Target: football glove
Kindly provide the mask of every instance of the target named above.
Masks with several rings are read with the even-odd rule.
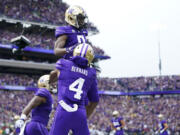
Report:
[[[25,114],[21,114],[20,119],[15,122],[15,128],[22,128],[25,122],[25,121],[27,118]]]
[[[160,134],[162,134],[164,132],[164,128],[163,130],[160,130]]]
[[[15,124],[15,128],[22,128],[24,124],[25,123],[23,119],[20,119],[16,121]]]

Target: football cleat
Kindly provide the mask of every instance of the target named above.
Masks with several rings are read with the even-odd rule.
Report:
[[[91,64],[93,59],[94,59],[94,52],[92,47],[90,47],[92,46],[86,43],[81,43],[83,44],[80,44],[75,48],[73,52],[73,56],[79,56],[84,57],[88,60],[88,64]]]
[[[71,6],[66,10],[65,15],[65,21],[69,24],[77,28],[79,28],[85,26],[87,22],[87,16],[83,8],[79,6]]]

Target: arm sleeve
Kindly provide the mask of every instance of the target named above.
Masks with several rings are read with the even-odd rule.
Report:
[[[94,102],[99,102],[99,98],[97,84],[97,79],[92,80],[94,81],[92,84],[91,88],[90,89],[87,94],[89,101]]]
[[[63,59],[61,59],[57,61],[56,64],[56,69],[61,70],[63,67]]]

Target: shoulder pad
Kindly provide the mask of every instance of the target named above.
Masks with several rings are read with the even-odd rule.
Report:
[[[39,88],[35,95],[38,96],[42,97],[47,98],[49,97],[50,93],[47,89],[43,88]]]
[[[72,62],[69,60],[67,60],[62,58],[60,59],[56,62],[56,69],[60,69],[59,70],[66,68],[70,65],[71,65]]]
[[[71,26],[59,26],[61,27],[57,27],[55,31],[55,36],[56,38],[60,36],[65,34],[69,34],[73,33],[73,30]]]

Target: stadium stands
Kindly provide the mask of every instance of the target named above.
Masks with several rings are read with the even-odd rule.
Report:
[[[105,132],[110,132],[109,128],[110,124],[110,120],[112,117],[111,115],[113,110],[117,110],[119,111],[121,116],[123,116],[126,123],[126,131],[128,132],[137,131],[152,132],[156,130],[158,126],[158,119],[157,114],[162,113],[167,119],[170,131],[180,131],[180,126],[179,119],[180,109],[179,111],[180,105],[180,98],[178,97],[166,97],[152,98],[154,97],[148,98],[129,97],[119,96],[101,96],[100,98],[100,102],[96,110],[96,112],[94,112],[93,117],[91,117],[89,121],[89,125],[95,125],[95,129]],[[0,121],[4,123],[6,125],[13,125],[14,123],[14,119],[13,121],[14,116],[19,115],[24,106],[25,106],[32,97],[33,96],[33,92],[16,91],[5,91],[1,90],[0,92],[1,96],[0,105]],[[56,96],[54,96],[55,101],[54,110],[56,109],[57,104],[56,100],[57,100]],[[51,117],[50,123],[52,122],[52,118]],[[3,129],[1,124],[0,130],[1,129]]]
[[[114,90],[124,92],[143,91],[150,91],[163,90],[161,91],[168,90],[179,90],[180,88],[180,76],[176,75],[172,76],[165,76],[157,77],[159,76],[151,77],[142,77],[124,78],[98,78],[98,86],[99,90]],[[39,76],[35,75],[28,75],[10,74],[6,74],[0,73],[0,84],[3,85],[10,85],[27,86],[31,86],[36,87],[36,83]]]
[[[11,0],[8,0],[4,1],[0,1],[0,5],[4,5],[0,7],[0,15],[6,17],[20,20],[27,21],[35,22],[54,25],[63,25],[65,24],[64,17],[65,10],[67,9],[68,5],[60,0],[50,0],[52,1],[46,0],[42,0],[44,1],[38,0],[30,0],[26,1],[26,2],[22,0],[16,1]],[[88,27],[89,30],[94,32],[97,33],[99,32],[92,22],[89,22]]]
[[[179,113],[180,115],[180,97],[176,96],[162,96],[156,97],[148,96],[150,97],[116,96],[112,96],[102,95],[100,98],[100,102],[95,112],[88,122],[89,122],[90,131],[94,132],[95,130],[103,135],[107,135],[111,131],[109,122],[112,117],[111,115],[113,110],[118,110],[121,116],[123,116],[126,123],[126,131],[130,134],[130,132],[137,131],[135,132],[141,131],[143,135],[148,132],[151,135],[157,130],[158,124],[157,114],[162,113],[165,117],[169,126],[169,130],[175,135],[175,132],[180,132]],[[65,25],[64,17],[64,13],[68,5],[60,0],[20,0],[16,1],[12,0],[2,0],[0,3],[1,7],[0,8],[0,17],[8,18],[53,25]],[[122,78],[98,78],[98,86],[99,90],[119,91],[123,92],[144,91],[154,91],[159,90],[163,91],[168,90],[180,90],[180,75],[175,75],[173,76],[165,76]],[[1,89],[0,92],[1,97],[0,104],[0,135],[10,135],[11,132],[14,132],[14,118],[19,115],[24,107],[30,100],[33,96],[33,91],[21,91],[5,90]],[[0,73],[0,86],[24,86],[37,87],[37,82],[39,75],[34,75],[30,74],[20,74]],[[40,33],[34,32],[24,32],[24,35],[32,41],[31,47],[38,48],[43,48],[49,50],[53,50],[55,38],[52,33],[44,32]],[[0,44],[9,44],[11,39],[20,35],[22,31],[9,27],[4,27],[4,23],[8,23],[3,21],[0,31],[1,35],[0,40]],[[95,54],[101,55],[105,55],[105,52],[100,48],[94,45]],[[27,58],[31,61],[42,62],[42,58]],[[98,31],[96,27],[90,22],[90,30],[94,31]],[[12,59],[12,56],[8,56],[1,54],[0,58],[5,59]],[[55,103],[53,113],[57,105],[57,97],[54,96]],[[49,129],[53,119],[53,114],[51,117],[49,124]],[[25,57],[21,60],[28,60]],[[93,133],[90,135],[98,135]],[[2,68],[1,72],[5,70]],[[134,132],[133,135],[137,135]],[[92,44],[89,40],[90,45]]]
[[[40,22],[54,24],[61,24],[61,25],[65,23],[64,20],[64,12],[68,6],[60,0],[52,0],[54,1],[45,0],[41,1],[37,0],[30,0],[26,1],[20,0],[16,1],[10,0],[5,0],[7,1],[2,1],[1,0],[0,5],[5,5],[0,7],[0,11],[1,15],[6,16],[10,18],[18,19],[23,20],[36,22]]]
[[[32,34],[33,33],[29,34],[24,34],[24,36],[26,36],[31,42],[30,46],[33,47],[37,48],[41,48],[51,50],[53,50],[54,46],[55,38],[53,35],[49,35],[43,34],[42,35],[38,33],[36,34]],[[16,32],[11,32],[7,30],[0,30],[1,34],[2,35],[0,39],[0,43],[5,44],[9,44],[11,39],[15,37],[16,37],[22,33],[18,32],[20,33]],[[105,55],[105,53],[101,48],[94,46],[93,47],[95,54],[101,55]],[[89,43],[92,45],[93,45],[90,41]]]

